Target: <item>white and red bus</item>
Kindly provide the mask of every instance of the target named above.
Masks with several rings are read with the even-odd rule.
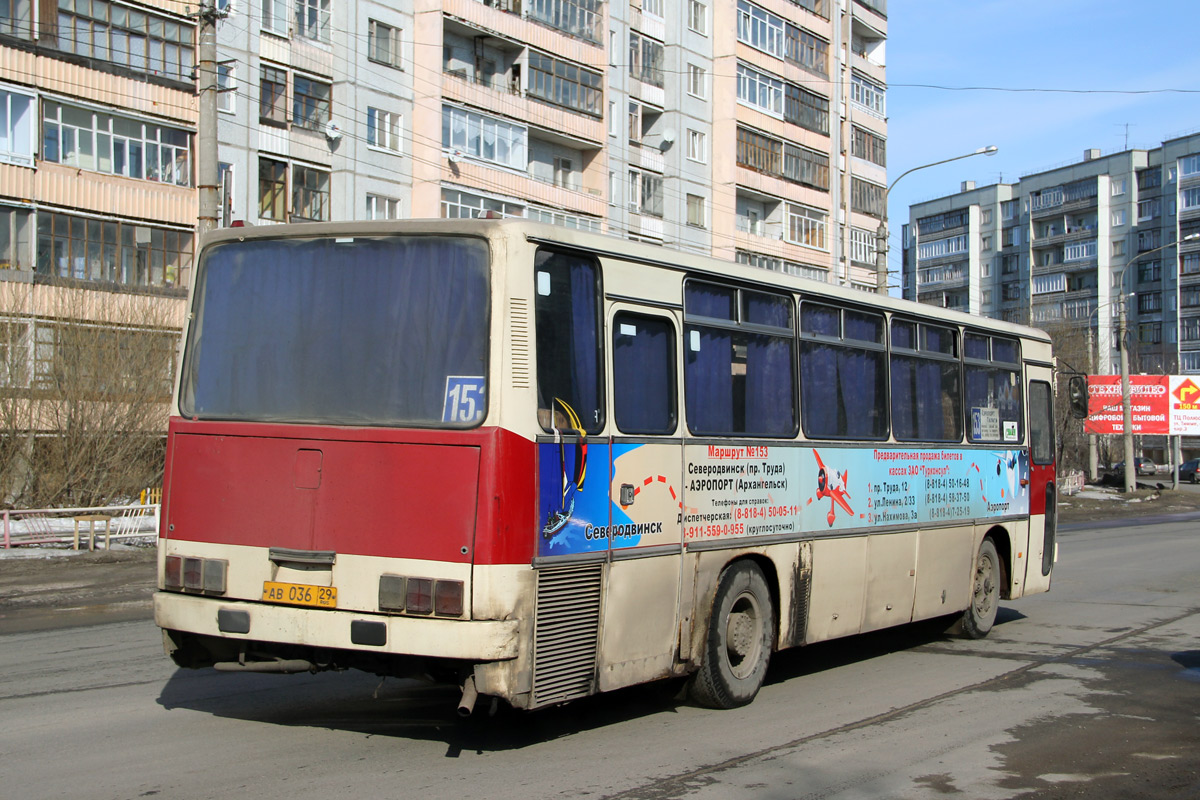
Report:
[[[181,666],[276,672],[355,668],[383,675],[431,674],[462,685],[464,714],[481,694],[528,710],[663,677],[690,676],[692,696],[702,704],[727,708],[753,700],[775,650],[955,614],[967,636],[986,635],[1001,601],[1048,590],[1056,551],[1051,347],[1044,332],[638,243],[515,220],[301,224],[225,230],[208,237],[198,261],[168,441],[156,614],[168,651]]]

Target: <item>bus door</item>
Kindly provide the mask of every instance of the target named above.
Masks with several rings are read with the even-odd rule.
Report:
[[[680,405],[679,315],[676,310],[619,303],[609,306],[607,324],[611,402],[609,495],[611,520],[608,532],[610,564],[601,641],[599,689],[606,690],[669,674],[675,657],[679,629],[682,511],[682,439]]]
[[[1029,379],[1027,408],[1030,451],[1030,515],[1028,553],[1026,564],[1024,594],[1049,590],[1053,564],[1056,556],[1056,498],[1057,494],[1055,424],[1052,383],[1052,371],[1048,366],[1027,365],[1026,371]]]

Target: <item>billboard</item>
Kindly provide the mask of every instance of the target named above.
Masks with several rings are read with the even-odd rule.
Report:
[[[1131,375],[1129,379],[1132,416],[1132,432],[1136,435],[1200,435],[1200,376],[1158,375]],[[1107,435],[1123,435],[1123,419],[1121,377],[1116,375],[1088,375],[1089,415],[1086,424],[1086,432]]]

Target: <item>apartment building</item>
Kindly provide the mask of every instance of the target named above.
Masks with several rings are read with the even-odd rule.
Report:
[[[221,91],[219,136],[225,219],[261,225],[281,221],[416,217],[519,216],[651,242],[874,290],[874,239],[886,186],[885,0],[741,0],[718,4],[703,0],[415,0],[399,4],[352,0],[262,0],[241,7],[234,1],[217,27]]]
[[[1132,371],[1153,374],[1200,374],[1200,241],[1187,238],[1200,232],[1200,133],[1164,141],[1159,148],[1104,154],[1089,148],[1080,162],[1020,177],[1019,182],[978,187],[967,181],[959,193],[912,206],[904,232],[903,293],[908,299],[1051,329],[1071,326],[1088,332],[1094,347],[1096,371],[1110,375],[1120,371],[1115,335],[1119,304],[1125,294]]]
[[[56,3],[8,0],[0,8],[0,503],[17,496],[28,481],[30,463],[45,449],[93,431],[97,425],[162,429],[193,255],[197,205],[193,163],[197,110],[193,78],[195,30],[183,3],[163,0],[131,5],[112,0],[62,0]],[[135,418],[126,413],[136,406],[146,411]]]

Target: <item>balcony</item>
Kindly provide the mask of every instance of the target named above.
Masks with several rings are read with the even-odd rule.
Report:
[[[501,84],[499,89],[485,83],[478,83],[467,76],[451,72],[443,74],[443,96],[445,100],[456,102],[525,122],[533,126],[593,144],[598,148],[606,136],[603,120],[513,93],[508,84]]]

